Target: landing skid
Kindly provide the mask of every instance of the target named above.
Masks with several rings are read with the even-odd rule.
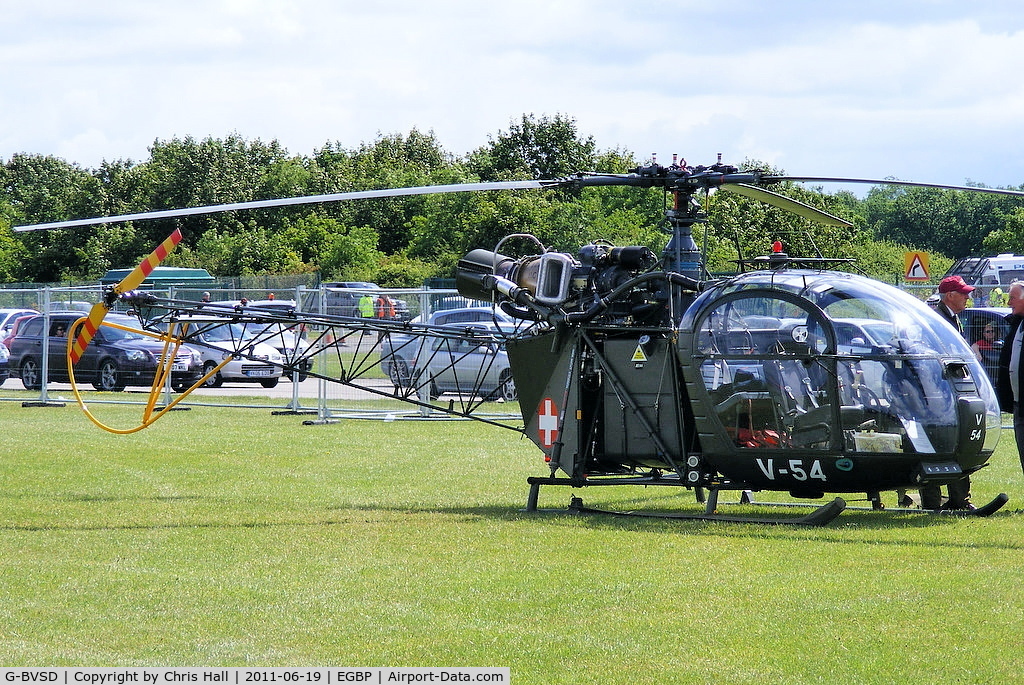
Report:
[[[990,502],[980,507],[970,510],[940,510],[936,513],[944,515],[961,516],[986,517],[991,515],[1000,509],[1007,503],[1009,498],[1006,493],[1000,493]]]
[[[902,513],[925,514],[960,517],[988,517],[998,511],[1008,502],[1009,498],[1006,493],[1000,493],[994,499],[982,506],[972,509],[943,509],[935,510],[916,507],[880,507],[872,500],[873,504],[869,507],[850,506],[846,508],[852,510],[871,511],[891,513]],[[816,505],[807,503],[763,502],[755,502],[749,491],[744,491],[740,501],[741,504],[757,504],[778,507],[811,507]]]
[[[805,515],[787,518],[752,516],[724,515],[717,512],[718,490],[711,490],[703,513],[624,511],[605,510],[584,506],[582,499],[574,496],[569,504],[568,511],[575,514],[597,514],[624,517],[653,518],[660,519],[729,522],[768,525],[822,526],[827,525],[846,509],[846,502],[838,497]],[[529,478],[531,489],[527,504],[526,511],[538,511],[537,504],[540,485],[571,485],[571,482],[564,479],[553,479]],[[597,482],[592,482],[587,485],[637,484],[652,485],[679,485],[678,481],[671,478],[650,480],[645,478],[627,478],[618,479],[607,479]]]
[[[728,522],[768,525],[823,526],[828,524],[844,511],[847,502],[838,497],[804,516],[787,518],[776,518],[752,516],[733,516],[714,513],[638,512],[640,511],[624,512],[597,509],[584,506],[581,499],[573,497],[568,510],[573,513],[598,514],[627,517],[655,518],[659,519]]]
[[[705,511],[701,513],[623,511],[605,510],[585,506],[581,498],[573,496],[567,510],[571,513],[667,519],[732,522],[771,525],[825,526],[846,509],[941,515],[960,517],[987,517],[1001,509],[1008,501],[1008,496],[1003,492],[983,506],[967,510],[929,510],[917,508],[886,508],[880,505],[879,493],[869,493],[870,507],[848,507],[846,501],[839,497],[823,505],[792,502],[755,502],[752,491],[743,490],[738,504],[752,504],[785,508],[816,508],[802,517],[776,518],[753,516],[725,515],[718,512],[719,498],[719,489],[709,489],[706,498],[703,488],[697,488],[698,500],[705,504]],[[604,485],[683,485],[676,477],[627,476],[619,478],[608,478],[587,481],[582,485],[574,480],[558,478],[527,478],[531,487],[525,511],[537,512],[540,485],[559,485],[577,487]]]

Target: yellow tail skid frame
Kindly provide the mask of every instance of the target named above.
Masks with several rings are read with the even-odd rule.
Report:
[[[159,401],[172,372],[173,363],[182,344],[182,339],[175,336],[175,324],[166,334],[132,328],[106,321],[102,325],[129,332],[138,333],[162,341],[164,345],[158,363],[140,425],[130,428],[115,428],[107,425],[98,420],[89,409],[79,390],[74,373],[74,364],[72,360],[73,349],[76,338],[75,332],[87,321],[89,317],[81,317],[69,328],[66,353],[68,360],[68,374],[73,393],[79,406],[92,423],[102,429],[115,434],[124,435],[137,432],[149,426],[170,411],[180,402],[209,379],[214,376],[231,360],[230,355],[164,406],[156,407]],[[188,324],[183,324],[183,331],[187,328]]]

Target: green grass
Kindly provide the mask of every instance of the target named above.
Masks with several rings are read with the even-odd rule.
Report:
[[[1024,482],[1009,432],[990,468],[974,477],[977,501],[1004,490],[1012,496],[1008,509],[985,521],[849,510],[828,527],[813,529],[524,513],[527,476],[545,473],[539,451],[510,431],[469,422],[345,421],[329,426],[302,426],[301,418],[248,409],[199,407],[172,415],[134,436],[114,436],[92,427],[75,407],[30,409],[0,402],[0,665],[509,666],[515,683],[1014,682],[1024,670],[1022,572]],[[697,510],[691,492],[600,488],[582,492],[588,504],[617,507],[670,505]],[[137,407],[96,407],[121,426],[137,416]],[[570,490],[543,489],[540,507],[565,507]]]

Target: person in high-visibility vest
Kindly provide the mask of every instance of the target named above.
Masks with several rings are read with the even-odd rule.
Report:
[[[377,318],[390,320],[395,318],[396,313],[394,301],[388,296],[384,294],[380,294],[376,301],[376,314]]]
[[[367,293],[362,295],[358,302],[358,308],[360,316],[366,318],[373,318],[375,313],[374,302],[372,296]]]

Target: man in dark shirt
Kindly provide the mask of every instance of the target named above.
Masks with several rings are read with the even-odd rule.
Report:
[[[939,302],[934,309],[945,319],[963,336],[965,331],[958,315],[966,308],[970,293],[975,289],[958,276],[951,276],[942,280],[938,288]],[[965,476],[959,480],[948,483],[948,499],[944,506],[941,501],[941,489],[936,484],[920,488],[921,506],[925,509],[973,509],[970,499],[970,476]]]
[[[1008,331],[1001,350],[998,383],[999,401],[1003,411],[1012,413],[1014,430],[1019,457],[1024,471],[1024,405],[1024,399],[1021,395],[1020,379],[1024,371],[1024,356],[1022,352],[1024,313],[1024,281],[1014,281],[1009,288],[1009,305],[1012,313],[1006,318],[1009,324]]]
[[[939,302],[935,308],[937,312],[945,318],[963,337],[964,331],[959,315],[967,306],[970,293],[975,289],[969,285],[959,276],[952,276],[943,279],[938,288]]]

